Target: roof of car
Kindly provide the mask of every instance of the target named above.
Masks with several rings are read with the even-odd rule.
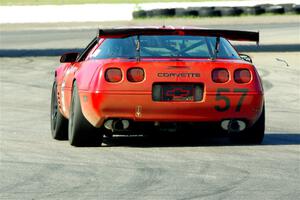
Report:
[[[162,26],[130,26],[126,27],[121,27],[111,28],[99,29],[99,37],[127,37],[133,35],[192,35],[196,36],[197,35],[206,36],[223,37],[230,40],[246,41],[250,41],[259,42],[259,32],[248,31],[232,30],[216,29],[212,29],[196,27],[184,27]]]

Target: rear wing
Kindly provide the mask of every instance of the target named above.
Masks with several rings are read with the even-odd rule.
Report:
[[[135,35],[179,35],[202,36],[223,37],[229,40],[242,41],[251,41],[259,43],[259,32],[244,31],[234,30],[210,29],[198,28],[166,28],[162,27],[158,28],[138,28],[121,28],[103,29],[99,29],[99,37],[104,38],[118,38],[127,37]]]

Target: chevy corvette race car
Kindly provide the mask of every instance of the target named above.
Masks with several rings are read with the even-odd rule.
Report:
[[[258,144],[262,142],[264,136],[265,122],[264,97],[262,82],[249,56],[238,53],[228,40],[259,42],[259,32],[208,29],[191,27],[183,27],[177,28],[164,26],[162,27],[127,27],[108,29],[100,29],[99,33],[81,53],[65,53],[60,60],[61,64],[55,71],[55,78],[52,89],[51,112],[51,131],[54,139],[69,139],[70,144],[74,146],[100,145],[104,134],[115,134],[145,132],[153,133],[162,131],[177,132],[192,132],[201,135],[202,131],[201,125],[206,124],[213,128],[218,127],[227,133],[232,140],[244,143]]]

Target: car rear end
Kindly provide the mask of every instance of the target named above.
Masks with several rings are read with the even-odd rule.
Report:
[[[210,38],[208,42],[206,37],[197,38],[187,37],[186,41],[180,41],[181,38],[176,36],[158,37],[148,36],[144,38],[138,38],[137,50],[134,54],[126,53],[126,57],[119,56],[103,58],[98,52],[106,52],[103,48],[94,54],[95,59],[99,59],[100,66],[93,77],[88,90],[81,90],[80,94],[83,113],[90,123],[97,127],[104,126],[109,129],[130,129],[134,124],[146,122],[156,125],[163,123],[183,123],[187,122],[196,123],[216,123],[225,130],[237,128],[242,130],[253,125],[261,114],[263,107],[263,89],[258,74],[253,65],[240,59],[228,45],[227,40],[221,37],[221,42],[217,43],[218,38]],[[164,48],[169,45],[166,50],[156,49],[160,45]],[[216,56],[214,57],[214,50],[219,51]],[[152,39],[149,44],[146,39]],[[236,127],[231,126],[233,121]],[[206,49],[200,45],[206,45]],[[174,51],[178,55],[173,55]],[[169,51],[173,54],[168,55]]]

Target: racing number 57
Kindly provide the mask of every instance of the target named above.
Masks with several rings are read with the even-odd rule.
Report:
[[[223,101],[225,102],[225,106],[216,105],[215,108],[217,111],[222,112],[227,111],[230,107],[230,98],[223,93],[230,92],[230,89],[228,88],[218,88],[217,90],[216,97],[216,101]],[[244,88],[237,88],[232,90],[236,93],[241,93],[241,95],[237,105],[235,109],[236,112],[239,112],[241,109],[242,104],[248,92],[248,89]]]

